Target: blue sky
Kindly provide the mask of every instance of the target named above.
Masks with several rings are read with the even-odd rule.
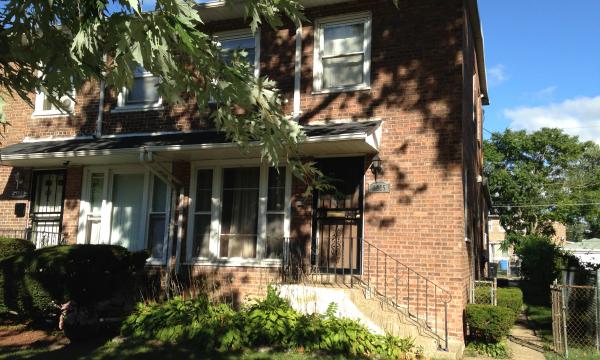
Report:
[[[486,108],[485,128],[491,131],[500,131],[506,128],[533,130],[545,126],[565,128],[566,132],[600,143],[600,0],[579,0],[575,1],[555,0],[534,1],[526,0],[478,0],[483,24],[491,105]]]

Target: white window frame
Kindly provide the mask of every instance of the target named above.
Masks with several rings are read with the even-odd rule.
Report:
[[[366,90],[370,89],[371,81],[371,53],[372,33],[371,29],[372,23],[372,19],[371,12],[362,12],[358,13],[347,14],[317,19],[315,24],[314,45],[313,88],[313,93],[329,93],[351,91]],[[324,29],[330,26],[349,25],[354,25],[357,24],[364,24],[364,44],[363,83],[354,85],[346,86],[323,88],[323,66],[322,62],[324,45]]]
[[[190,192],[188,215],[188,224],[186,244],[187,264],[198,265],[239,266],[272,267],[281,266],[281,259],[265,259],[267,237],[266,230],[268,186],[269,165],[257,159],[247,160],[224,160],[202,161],[192,163],[191,171]],[[257,241],[256,258],[219,257],[219,250],[221,231],[222,198],[223,194],[223,170],[229,168],[240,168],[242,167],[260,167],[259,196],[258,206]],[[209,249],[210,257],[192,257],[194,221],[197,177],[198,170],[206,170],[211,168],[213,175],[211,206],[211,223],[209,241]],[[286,175],[285,189],[284,238],[290,238],[291,208],[291,170],[289,166],[279,165],[285,167]]]
[[[261,42],[260,29],[257,29],[254,33],[249,29],[238,29],[240,30],[235,30],[215,33],[215,37],[217,41],[223,41],[254,38],[255,44],[255,66],[254,73],[257,78],[260,76],[260,48]]]
[[[127,98],[129,90],[127,87],[123,87],[119,93],[117,99],[117,107],[111,110],[114,112],[129,112],[138,111],[159,110],[163,110],[163,99],[160,95],[156,102],[151,104],[127,104]],[[137,68],[134,72],[134,79],[138,78],[157,77],[150,72],[145,70],[140,72]]]
[[[86,238],[86,222],[89,214],[91,214],[91,174],[104,173],[104,185],[103,189],[100,232],[100,237],[99,244],[109,244],[114,243],[111,238],[112,207],[113,179],[115,174],[144,174],[144,181],[143,194],[139,235],[144,241],[144,250],[148,249],[148,242],[149,216],[151,212],[151,204],[153,193],[153,182],[154,174],[144,167],[137,165],[116,165],[112,166],[92,166],[84,168],[84,174],[82,178],[82,194],[81,198],[77,237],[77,244],[85,244]],[[148,258],[146,263],[157,265],[165,264],[167,259],[168,231],[168,221],[170,217],[171,205],[171,187],[167,182],[167,207],[166,212],[167,224],[165,227],[164,249],[162,258]]]
[[[36,117],[53,116],[70,116],[74,114],[75,109],[75,105],[76,92],[75,87],[73,87],[70,94],[62,95],[59,100],[68,99],[71,101],[71,106],[66,110],[58,109],[44,110],[43,106],[47,96],[43,91],[36,91],[36,96],[34,106],[34,111],[32,116]],[[38,77],[42,77],[42,73],[38,72]]]
[[[163,253],[161,258],[153,258],[151,252],[148,260],[147,258],[148,263],[160,265],[166,263],[168,254],[167,253],[169,226],[171,211],[172,189],[168,182],[166,184],[166,194],[164,215],[165,213],[165,227],[163,235]],[[149,179],[148,178],[149,186],[146,192],[148,195],[147,209],[144,221],[145,227],[145,247],[149,252],[150,219],[152,214],[160,214],[164,212],[154,212],[152,209],[152,205],[154,200],[154,186],[156,175],[150,172],[148,173]]]

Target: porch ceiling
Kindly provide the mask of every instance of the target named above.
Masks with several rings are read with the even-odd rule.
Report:
[[[249,158],[255,158],[260,156],[259,142],[252,143],[247,152],[242,152],[237,145],[227,140],[223,133],[211,130],[185,133],[172,133],[160,135],[140,135],[92,138],[76,138],[64,140],[25,142],[9,146],[0,150],[0,162],[4,165],[23,167],[49,167],[73,165],[126,164],[139,162],[143,153],[158,155],[161,161]],[[312,125],[303,127],[308,138],[300,145],[300,154],[304,156],[324,156],[358,154],[373,154],[378,151],[381,138],[381,121],[368,121],[366,122],[336,123],[320,125]]]

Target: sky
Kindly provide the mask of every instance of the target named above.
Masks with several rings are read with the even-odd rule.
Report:
[[[600,0],[500,0],[479,0],[484,36],[490,106],[486,107],[485,129],[489,131],[502,131],[507,128],[532,131],[544,127],[559,127],[569,134],[577,135],[584,140],[593,140],[600,144]]]

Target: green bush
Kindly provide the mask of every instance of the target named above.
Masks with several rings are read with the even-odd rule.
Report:
[[[413,349],[413,340],[372,334],[361,323],[348,319],[341,319],[334,316],[335,306],[331,305],[327,315],[304,315],[295,311],[288,302],[278,296],[274,289],[270,288],[265,299],[242,309],[236,312],[226,305],[214,305],[209,303],[205,297],[189,300],[178,297],[161,304],[139,304],[135,312],[123,322],[121,331],[124,336],[147,340],[154,339],[162,342],[175,343],[190,342],[206,351],[232,351],[263,346],[268,346],[278,349],[294,349],[301,348],[307,351],[323,351],[328,353],[357,356],[376,355],[385,359],[396,359]]]
[[[8,258],[15,256],[27,254],[32,252],[36,249],[33,243],[29,241],[21,239],[8,238],[0,237],[0,262]]]
[[[515,312],[518,315],[521,311],[523,304],[523,294],[520,288],[512,287],[510,288],[497,288],[496,294],[497,300],[497,305],[509,308]],[[475,296],[477,303],[482,304],[491,304],[491,295],[489,287],[479,287],[475,289]]]
[[[259,346],[266,345],[270,346],[277,345],[288,347],[294,345],[294,333],[300,314],[293,309],[288,302],[281,298],[273,287],[270,287],[265,299],[252,305],[246,310],[245,321],[245,332],[249,338],[249,343]]]
[[[70,245],[44,248],[18,256],[13,257],[0,261],[0,301],[7,308],[28,317],[46,316],[57,312],[56,305],[72,301],[81,306],[93,306],[103,301],[112,300],[118,297],[122,306],[134,299],[134,282],[135,272],[143,266],[142,256],[130,253],[122,247],[106,245]]]
[[[484,355],[493,358],[510,358],[511,354],[510,350],[508,346],[505,341],[499,341],[501,342],[495,343],[470,342],[465,349],[465,354],[471,356]]]
[[[518,244],[515,249],[517,254],[521,260],[521,273],[524,279],[522,283],[523,294],[526,299],[528,304],[547,305],[550,303],[550,286],[554,280],[560,276],[562,260],[562,253],[559,247],[552,243],[551,239],[545,236],[532,234],[534,235],[519,236]]]
[[[509,333],[515,321],[515,313],[509,308],[499,306],[475,304],[468,304],[466,311],[466,316],[471,336],[475,341],[487,343],[497,343],[504,339]]]
[[[511,288],[497,288],[497,305],[509,308],[517,315],[521,313],[523,305],[523,294],[520,288],[513,287]]]

